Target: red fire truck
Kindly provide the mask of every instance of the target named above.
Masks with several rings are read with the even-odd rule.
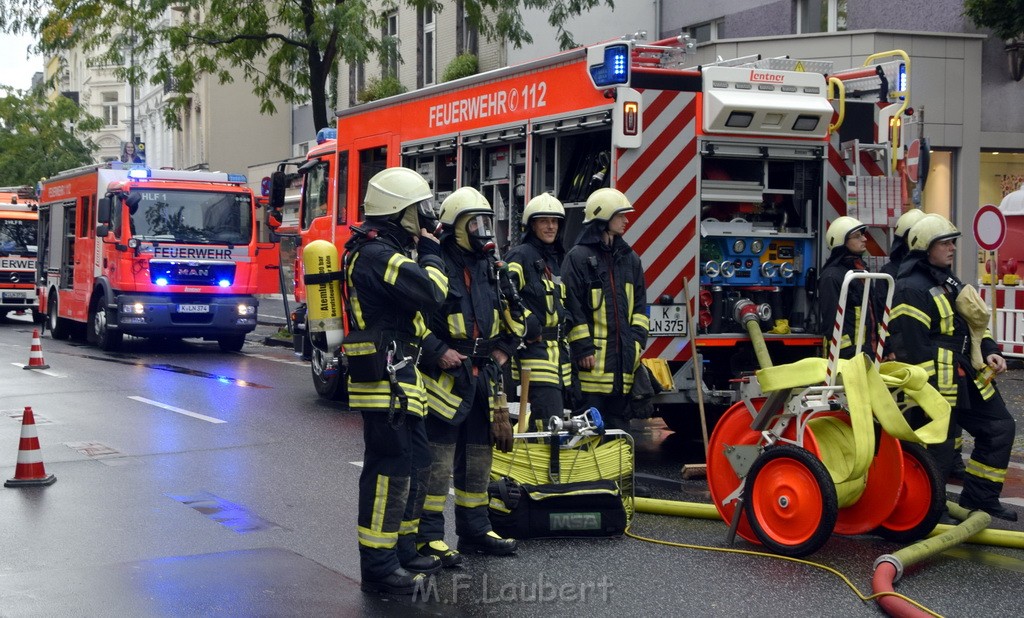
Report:
[[[116,162],[68,170],[43,182],[40,203],[39,297],[53,338],[66,338],[85,325],[86,340],[106,350],[118,348],[124,335],[174,338],[197,337],[217,341],[222,351],[240,351],[247,333],[255,330],[257,313],[258,246],[255,235],[255,199],[243,175],[183,170],[120,169]]]
[[[833,218],[848,213],[870,225],[869,250],[877,267],[885,257],[890,225],[905,203],[899,121],[907,111],[909,59],[900,51],[871,56],[860,69],[833,72],[832,62],[754,57],[685,68],[686,40],[675,38],[648,44],[623,39],[422,89],[339,112],[336,139],[310,152],[306,165],[298,234],[303,246],[315,239],[328,239],[340,248],[360,213],[367,180],[384,167],[405,165],[427,177],[440,201],[457,186],[477,186],[493,204],[501,249],[517,241],[522,209],[531,196],[550,191],[567,206],[566,242],[575,240],[588,194],[607,185],[623,191],[636,207],[625,237],[640,256],[645,269],[651,325],[645,356],[662,369],[666,389],[657,397],[657,409],[673,429],[691,423],[699,385],[707,402],[721,409],[743,396],[735,378],[758,367],[745,322],[753,315],[763,330],[772,359],[783,363],[822,352],[815,288],[816,274],[825,259],[824,230]],[[342,383],[338,350],[313,350],[313,380],[321,396],[340,397]],[[703,368],[703,384],[694,381],[693,335]],[[686,302],[696,317],[697,333],[689,332]],[[296,289],[301,288],[301,263],[296,266]]]
[[[36,323],[41,320],[35,285],[38,207],[32,187],[26,186],[0,187],[0,318],[12,311],[31,311]]]

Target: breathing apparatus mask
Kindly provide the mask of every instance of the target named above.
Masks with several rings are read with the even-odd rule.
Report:
[[[421,229],[425,229],[432,233],[435,233],[439,225],[433,199],[425,199],[404,209],[400,217],[398,222],[403,229],[415,236],[419,235]]]
[[[496,247],[494,239],[492,216],[488,214],[475,214],[459,218],[455,228],[456,245],[468,251],[486,255],[494,252]]]

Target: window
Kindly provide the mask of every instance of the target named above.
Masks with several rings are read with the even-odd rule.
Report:
[[[847,27],[847,0],[797,0],[797,34],[805,33],[845,31]]]
[[[421,87],[435,83],[435,34],[436,30],[435,17],[432,7],[428,6],[419,10],[419,19],[420,43],[419,48]]]
[[[724,38],[724,20],[719,20],[697,25],[690,27],[687,31],[691,38],[696,43],[702,43],[719,39]]]
[[[104,92],[102,95],[102,116],[106,126],[113,126],[117,125],[119,120],[119,111],[118,94],[115,92]]]
[[[325,161],[320,161],[307,171],[305,178],[303,188],[304,193],[302,207],[302,229],[308,229],[315,218],[326,216],[328,209],[329,187],[329,163]]]
[[[359,189],[358,202],[359,206],[358,221],[364,220],[364,203],[366,192],[366,188],[370,178],[387,167],[387,149],[385,145],[378,147],[368,148],[359,151],[359,172],[358,185]]]
[[[397,11],[390,11],[385,18],[385,23],[382,34],[382,41],[384,45],[381,58],[382,70],[382,76],[385,78],[391,77],[398,78],[398,15]]]
[[[338,225],[343,225],[348,223],[347,211],[348,209],[347,197],[348,191],[348,176],[349,172],[348,159],[348,151],[343,151],[338,153],[338,175],[337,188],[338,194],[336,202],[336,208],[337,212],[336,217]]]
[[[464,8],[464,2],[459,0],[456,7],[457,39],[457,54],[467,53],[477,55],[478,53],[478,32]]]
[[[349,64],[349,106],[357,106],[359,94],[365,89],[365,65],[361,62]]]

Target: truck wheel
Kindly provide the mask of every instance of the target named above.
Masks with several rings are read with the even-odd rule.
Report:
[[[48,303],[47,317],[49,330],[53,339],[58,340],[65,340],[70,338],[71,334],[71,326],[67,320],[58,316],[58,304],[57,299],[51,296]]]
[[[311,366],[312,378],[315,390],[320,397],[327,400],[338,401],[347,399],[347,388],[345,376],[341,370],[336,367],[331,370],[327,370],[329,358],[322,351],[311,345],[312,350],[311,357]]]
[[[104,351],[113,351],[119,348],[123,339],[123,333],[119,331],[109,329],[107,322],[107,312],[103,305],[102,297],[98,297],[94,302],[90,316],[90,330],[88,339]]]
[[[245,335],[231,335],[218,338],[218,342],[221,352],[238,352],[243,348],[245,341]]]

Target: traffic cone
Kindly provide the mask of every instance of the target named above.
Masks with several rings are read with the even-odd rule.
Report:
[[[33,414],[31,407],[26,406],[23,415],[23,421],[15,476],[4,483],[5,487],[24,487],[45,486],[53,484],[56,480],[54,474],[47,475],[42,459],[40,447]]]
[[[27,365],[23,366],[23,369],[50,369],[49,365],[45,363],[43,357],[40,338],[38,328],[33,330],[33,335],[30,353],[29,361]]]

